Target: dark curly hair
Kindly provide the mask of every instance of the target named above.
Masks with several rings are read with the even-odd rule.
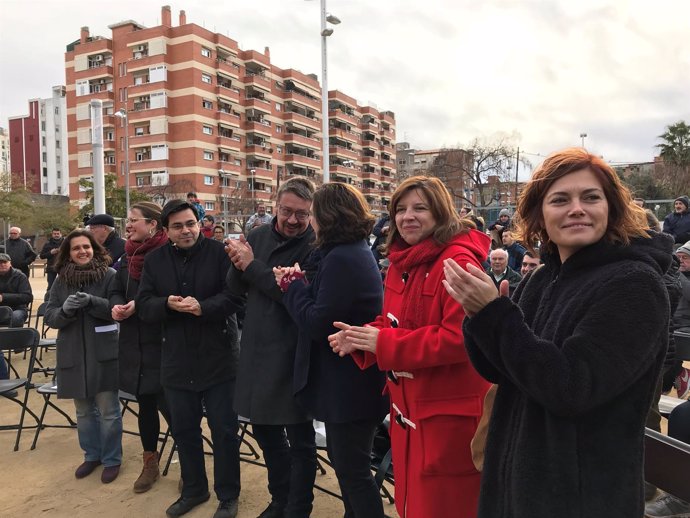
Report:
[[[347,184],[335,182],[322,185],[316,190],[313,198],[312,213],[318,227],[317,238],[313,244],[317,247],[336,244],[356,242],[368,238],[374,226],[375,218],[371,212],[364,196],[355,188]]]

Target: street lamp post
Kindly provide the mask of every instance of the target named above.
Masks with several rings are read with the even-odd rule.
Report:
[[[257,205],[256,192],[256,185],[255,181],[256,169],[252,168],[250,172],[252,176],[252,207],[255,213],[257,212],[256,205]]]
[[[323,169],[323,183],[327,183],[330,181],[329,158],[329,130],[328,107],[328,92],[327,69],[327,37],[333,34],[333,29],[327,26],[328,23],[335,25],[339,24],[340,20],[334,15],[327,14],[326,5],[326,0],[320,0],[321,20],[321,38],[322,70],[322,133],[323,149],[322,153]]]
[[[581,143],[582,141],[582,146],[584,149],[585,145],[585,138],[588,136],[587,133],[583,133],[585,132],[581,133],[580,132]]]
[[[130,203],[130,171],[128,137],[128,115],[126,110],[122,108],[115,113],[116,116],[122,119],[125,131],[124,143],[125,151],[125,158],[124,162],[125,166],[125,193],[126,213],[126,217],[129,217]]]

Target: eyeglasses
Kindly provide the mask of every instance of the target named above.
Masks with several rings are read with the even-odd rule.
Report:
[[[193,228],[198,227],[198,222],[194,220],[190,220],[184,223],[176,223],[169,225],[168,229],[176,231],[180,231],[184,228],[192,229]]]
[[[143,220],[149,222],[147,221],[151,221],[151,218],[126,218],[125,221],[126,224],[135,224],[139,221]]]
[[[280,205],[279,204],[278,209],[280,215],[288,219],[294,215],[297,220],[302,221],[306,220],[310,215],[310,211],[300,211],[302,210],[295,211],[287,207]]]

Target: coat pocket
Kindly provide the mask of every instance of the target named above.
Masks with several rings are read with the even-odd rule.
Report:
[[[417,401],[417,409],[418,429],[421,435],[422,447],[422,473],[428,475],[459,475],[476,473],[471,454],[470,443],[475,433],[481,413],[481,400],[477,395],[450,399]]]
[[[96,335],[95,346],[95,354],[97,361],[102,362],[110,361],[118,359],[118,338],[119,334],[118,331],[112,331],[105,333],[99,333]]]
[[[67,342],[68,340],[58,334],[56,342],[56,364],[58,369],[68,369],[74,367],[75,363],[74,358],[74,348]]]

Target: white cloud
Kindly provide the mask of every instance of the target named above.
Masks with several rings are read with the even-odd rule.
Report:
[[[360,100],[396,112],[398,140],[407,139],[418,148],[467,143],[476,136],[517,131],[522,137],[520,144],[527,151],[544,154],[559,148],[580,143],[579,132],[587,132],[587,147],[613,161],[651,160],[657,137],[666,125],[681,119],[690,120],[690,47],[687,36],[690,3],[683,0],[652,2],[641,0],[537,0],[518,2],[510,0],[375,0],[328,0],[329,9],[342,20],[329,40],[329,89],[338,89]],[[92,34],[110,36],[107,25],[129,18],[151,27],[160,23],[160,5],[130,0],[112,2],[0,0],[0,29],[4,43],[0,50],[0,126],[8,116],[24,114],[30,97],[48,97],[52,85],[64,83],[64,46],[78,38],[81,25],[90,26]],[[321,75],[318,0],[258,0],[234,2],[188,0],[172,7],[175,26],[179,9],[187,10],[187,20],[232,37],[245,49],[271,49],[271,60],[278,66]]]

